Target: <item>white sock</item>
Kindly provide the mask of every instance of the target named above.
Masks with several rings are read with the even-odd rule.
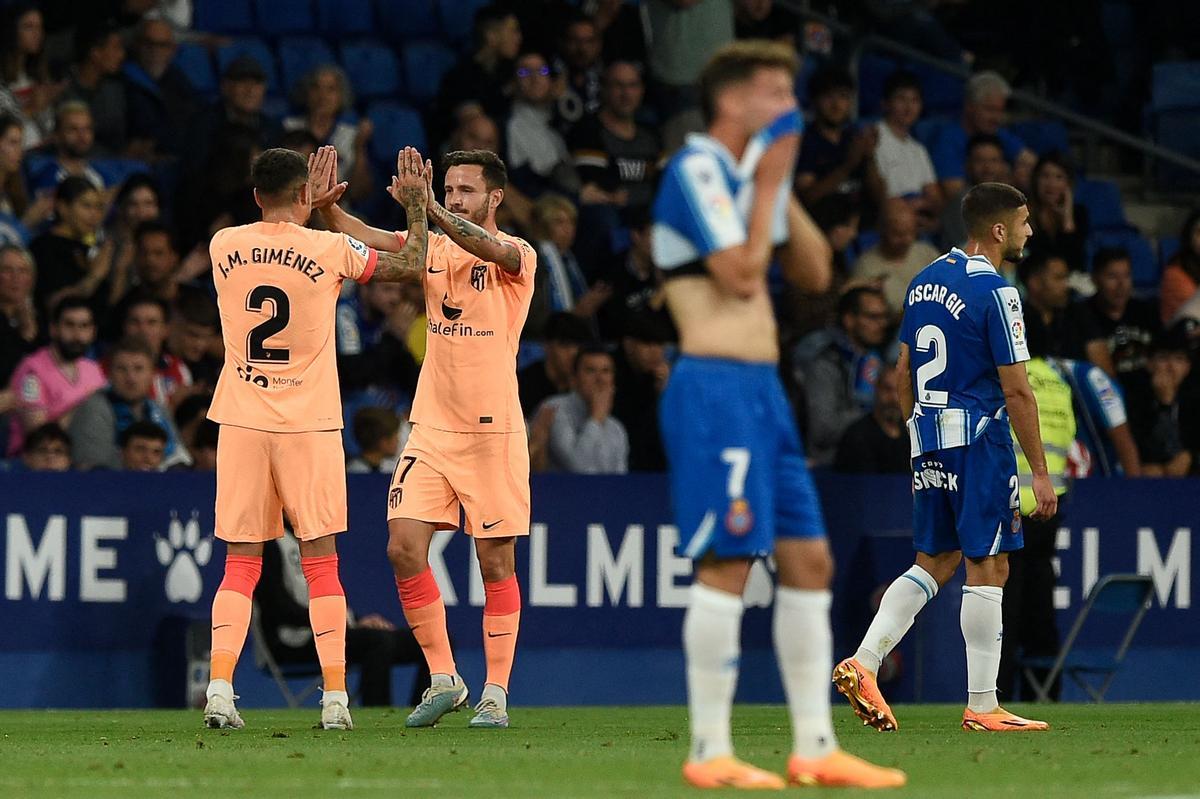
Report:
[[[684,618],[683,637],[687,668],[687,681],[691,744],[689,759],[696,762],[732,754],[730,719],[738,672],[738,661],[740,654],[740,629],[743,607],[742,597],[697,583],[691,586],[688,607]]]
[[[962,631],[966,646],[967,670],[968,708],[975,712],[991,712],[999,706],[996,691],[996,685],[1001,655],[1002,635],[1002,610],[1003,588],[992,586],[964,586],[960,619]]]
[[[507,692],[499,686],[491,683],[486,683],[481,694],[481,701],[491,698],[496,702],[502,711],[506,712],[507,708]]]
[[[322,704],[340,703],[348,708],[349,700],[348,692],[344,691],[322,691]]]
[[[918,565],[913,565],[909,570],[893,581],[882,597],[879,609],[854,657],[873,673],[878,674],[881,660],[897,645],[913,624],[916,616],[928,601],[935,597],[939,587],[932,575]]]
[[[832,637],[830,623],[831,592],[781,587],[776,592],[773,625],[774,644],[790,712],[794,736],[793,753],[801,758],[812,759],[823,757],[833,751],[837,745],[831,722],[829,676],[832,665]]]
[[[211,679],[206,690],[206,698],[211,699],[214,695],[218,695],[224,698],[232,701],[235,697],[234,696],[232,684],[228,681],[221,679]]]
[[[435,673],[431,675],[431,687],[436,688],[448,688],[459,687],[462,683],[461,678],[456,674],[452,674]]]

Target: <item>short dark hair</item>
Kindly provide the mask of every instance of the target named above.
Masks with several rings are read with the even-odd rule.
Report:
[[[1005,152],[1004,141],[994,134],[984,133],[978,133],[971,136],[967,144],[967,151],[968,157],[975,148],[982,146],[991,146],[999,150],[1003,156]]]
[[[1027,205],[1027,199],[1024,193],[1007,184],[995,182],[985,182],[977,185],[969,190],[963,198],[961,205],[961,210],[966,229],[969,235],[974,236],[980,235],[994,224],[1018,209]]]
[[[94,25],[82,25],[77,28],[74,37],[74,55],[76,63],[81,63],[86,60],[92,49],[102,46],[112,35],[120,35],[120,28],[114,21],[106,20]]]
[[[798,70],[798,61],[795,52],[786,45],[777,42],[762,40],[740,40],[727,45],[719,49],[703,68],[698,81],[701,97],[701,107],[705,125],[710,124],[715,119],[717,96],[731,84],[740,83],[750,79],[758,69],[781,69],[794,76]]]
[[[176,408],[174,414],[174,420],[177,427],[183,428],[199,416],[203,416],[211,405],[212,395],[205,393],[189,394]]]
[[[354,437],[360,448],[364,450],[372,447],[379,443],[383,438],[396,434],[400,428],[400,419],[393,410],[381,407],[364,407],[354,413],[352,423]]]
[[[1049,269],[1051,262],[1057,260],[1066,262],[1063,257],[1055,254],[1043,252],[1035,252],[1019,264],[1017,270],[1019,280],[1026,285],[1030,280],[1043,274]]]
[[[115,205],[119,207],[123,205],[138,188],[150,188],[158,199],[162,196],[158,185],[151,174],[144,172],[138,172],[127,178],[121,185],[115,199]]]
[[[143,222],[139,224],[134,233],[134,240],[135,244],[140,245],[145,237],[150,235],[161,234],[166,235],[172,249],[175,250],[176,246],[173,233],[171,229],[159,219],[154,219]]]
[[[219,310],[215,302],[205,295],[197,294],[183,296],[176,304],[174,310],[178,318],[186,323],[203,326],[215,330],[220,326]]]
[[[863,298],[867,296],[874,296],[886,303],[886,298],[881,290],[872,286],[857,286],[846,291],[839,297],[836,310],[838,321],[847,314],[858,314],[861,310]]]
[[[216,449],[218,445],[220,426],[219,424],[209,419],[204,419],[200,424],[196,431],[194,438],[194,445],[196,450],[209,449]]]
[[[85,193],[92,192],[99,192],[100,188],[89,179],[78,176],[69,176],[62,180],[55,189],[55,201],[69,204],[74,202]]]
[[[314,134],[304,128],[297,129],[285,132],[279,141],[279,146],[284,149],[292,150],[298,153],[306,148],[311,149],[315,152],[321,145],[321,143]]]
[[[47,422],[34,429],[26,436],[22,451],[24,454],[48,442],[57,442],[65,444],[69,450],[72,443],[68,434],[55,422]]]
[[[448,152],[442,159],[441,165],[443,173],[455,166],[475,165],[481,167],[486,186],[489,191],[497,189],[505,189],[507,185],[507,169],[502,159],[492,151],[476,149],[478,150],[460,150]]]
[[[1111,247],[1102,247],[1095,253],[1092,263],[1092,274],[1098,274],[1107,269],[1111,264],[1123,261],[1132,262],[1131,254],[1125,247],[1113,246]]]
[[[883,92],[884,99],[889,99],[896,93],[905,89],[913,89],[923,96],[923,91],[921,83],[917,75],[911,71],[904,69],[898,69],[890,74],[884,83]]]
[[[543,339],[548,342],[576,343],[582,345],[592,342],[594,338],[588,326],[587,322],[580,317],[568,312],[556,312],[549,316],[545,325]]]
[[[62,299],[52,308],[51,323],[59,323],[66,312],[79,309],[87,309],[92,316],[94,322],[95,316],[90,301],[86,298],[75,296],[69,296]]]
[[[125,354],[137,354],[144,355],[153,365],[155,355],[148,343],[140,337],[132,336],[128,336],[120,340],[109,349],[108,354],[110,362],[115,359],[118,355]]]
[[[164,322],[169,321],[171,312],[170,305],[164,300],[159,297],[147,293],[139,292],[133,296],[125,303],[121,319],[123,327],[135,307],[150,305],[157,307],[162,313]]]
[[[514,11],[500,3],[493,3],[478,10],[475,15],[473,23],[473,30],[477,47],[481,46],[489,28],[494,27],[510,17],[516,16]]]
[[[136,438],[155,440],[165,444],[170,439],[165,429],[152,421],[140,420],[132,423],[119,434],[118,442],[121,449],[125,449],[130,442]]]
[[[579,371],[585,358],[598,355],[602,355],[613,361],[614,359],[613,353],[604,345],[598,342],[592,342],[581,347],[574,360],[572,371],[574,373]]]
[[[296,152],[283,148],[272,148],[263,152],[254,160],[251,170],[251,180],[260,197],[293,202],[308,178],[308,168],[306,160]]]
[[[831,64],[820,68],[813,74],[808,84],[808,95],[810,99],[814,100],[830,92],[843,89],[853,91],[855,87],[855,82],[853,77],[847,69],[841,66]]]
[[[1064,171],[1069,182],[1074,179],[1074,169],[1069,160],[1066,154],[1059,150],[1053,150],[1042,155],[1038,160],[1031,174],[1031,184],[1036,190],[1036,182],[1043,169],[1051,165],[1056,166]]]

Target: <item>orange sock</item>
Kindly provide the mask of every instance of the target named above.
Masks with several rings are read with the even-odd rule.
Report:
[[[323,677],[324,691],[346,691],[346,668],[345,651],[347,610],[344,592],[338,576],[338,558],[336,554],[327,556],[302,558],[301,565],[309,587],[309,614]]]
[[[210,680],[222,680],[232,683],[234,671],[248,631],[251,617],[253,592],[261,574],[262,557],[227,555],[224,576],[213,601],[210,672]]]
[[[456,669],[447,631],[445,607],[431,568],[411,578],[395,579],[405,617],[426,658],[431,674],[456,674]]]
[[[495,582],[484,582],[485,602],[483,614],[484,646],[487,668],[487,683],[499,686],[507,692],[509,680],[514,660],[521,605],[520,591],[516,576]]]

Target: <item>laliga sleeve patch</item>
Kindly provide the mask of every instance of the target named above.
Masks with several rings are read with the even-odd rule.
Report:
[[[362,242],[348,235],[344,234],[347,241],[352,250],[353,250],[363,258],[367,258],[369,255],[369,248]]]

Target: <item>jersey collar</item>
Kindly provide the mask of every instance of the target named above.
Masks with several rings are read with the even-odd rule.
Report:
[[[739,164],[727,147],[717,139],[705,133],[689,133],[686,137],[686,144],[715,154],[729,172],[744,181],[748,176],[744,173],[743,164]]]
[[[955,254],[960,255],[966,259],[974,262],[978,265],[982,265],[994,273],[998,273],[995,267],[986,256],[981,254],[972,256],[967,255],[965,251],[958,247],[952,247],[951,252]]]

